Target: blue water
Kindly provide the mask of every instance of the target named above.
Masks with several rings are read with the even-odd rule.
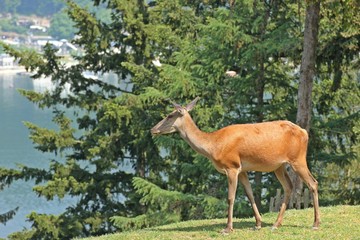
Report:
[[[33,80],[28,76],[22,76],[14,74],[6,74],[0,72],[0,166],[8,168],[16,168],[18,164],[23,164],[30,167],[43,168],[47,169],[49,165],[50,159],[57,159],[61,156],[55,156],[51,154],[37,151],[29,138],[29,130],[23,125],[23,121],[29,121],[43,127],[51,128],[55,125],[51,122],[52,116],[51,109],[44,110],[39,108],[18,93],[17,88],[41,91],[51,88],[51,83],[48,79],[37,80]],[[6,223],[6,225],[0,224],[0,237],[7,237],[10,233],[31,227],[31,223],[26,221],[26,216],[32,212],[52,214],[58,214],[64,211],[66,207],[74,203],[76,200],[70,198],[66,198],[61,200],[57,199],[52,201],[48,201],[44,198],[40,198],[32,190],[33,182],[18,181],[0,191],[0,213],[4,213],[17,207],[20,207],[14,218]]]

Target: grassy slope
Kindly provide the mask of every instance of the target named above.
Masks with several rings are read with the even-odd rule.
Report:
[[[282,240],[289,239],[293,240],[298,239],[327,239],[337,239],[341,240],[346,239],[360,239],[360,206],[337,206],[333,207],[325,207],[321,208],[321,222],[320,229],[316,231],[312,230],[313,213],[313,209],[299,210],[301,211],[291,210],[286,211],[282,227],[272,232],[271,227],[276,218],[277,213],[268,213],[263,215],[263,228],[258,231],[251,230],[255,222],[253,218],[243,219],[234,219],[234,232],[228,235],[224,236],[219,233],[226,224],[226,219],[218,219],[191,221],[182,222],[158,227],[109,235],[105,235],[100,237],[87,238],[87,240],[115,240],[124,239],[129,240],[172,239],[178,240],[187,239],[255,239],[260,240],[271,239],[280,239]]]

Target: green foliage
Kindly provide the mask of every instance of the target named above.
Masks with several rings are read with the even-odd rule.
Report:
[[[0,12],[5,13],[10,13],[15,14],[17,10],[17,7],[20,5],[21,1],[22,0],[4,0],[0,2]],[[5,31],[4,29],[3,31]]]
[[[147,228],[149,227],[163,225],[176,222],[179,222],[181,219],[179,215],[175,213],[163,212],[155,212],[153,213],[149,213],[137,216],[132,218],[126,217],[115,216],[110,218],[110,219],[118,229],[120,229],[124,231],[138,229]]]
[[[5,32],[14,32],[20,34],[24,34],[28,31],[27,30],[25,27],[19,26],[16,25],[15,21],[14,21],[10,19],[0,19],[0,31]]]
[[[53,120],[59,127],[59,134],[55,131],[44,128],[39,127],[29,122],[25,122],[24,124],[30,131],[30,139],[36,144],[35,148],[36,148],[43,152],[53,152],[57,153],[57,151],[63,152],[64,150],[73,146],[78,142],[74,139],[73,135],[75,130],[71,128],[71,123],[70,119],[66,118],[61,112],[60,114],[55,116]]]
[[[52,239],[64,239],[64,236],[81,236],[82,223],[75,221],[71,221],[76,219],[66,218],[62,215],[58,216],[53,215],[39,214],[33,212],[27,216],[33,223],[33,229],[37,230],[24,230],[20,232],[14,233],[9,236],[9,239]]]
[[[360,119],[359,108],[360,99],[359,82],[359,73],[358,69],[359,59],[356,52],[360,50],[358,24],[357,20],[359,12],[355,10],[358,4],[351,0],[343,4],[326,1],[321,9],[323,17],[320,28],[322,32],[319,37],[319,52],[318,57],[319,79],[315,81],[314,92],[314,116],[312,131],[310,154],[316,160],[314,166],[318,171],[318,177],[321,184],[320,191],[324,204],[337,204],[341,203],[358,204],[359,190],[357,171],[360,159],[358,129]],[[340,17],[339,12],[343,12]]]
[[[8,221],[13,218],[17,211],[18,211],[19,207],[16,207],[16,208],[9,211],[5,213],[0,214],[0,223],[6,224],[5,223]]]
[[[0,46],[4,48],[5,51],[13,56],[18,60],[20,65],[24,66],[27,71],[35,71],[37,66],[45,67],[45,61],[41,57],[35,50],[31,49],[17,49],[10,47],[12,46],[7,45],[2,42],[0,42]],[[50,52],[52,48],[50,47],[52,46],[48,45],[45,48],[47,52]],[[34,93],[34,95],[36,94],[38,93]]]
[[[69,17],[64,11],[60,11],[62,12],[55,13],[52,18],[50,23],[49,34],[50,35],[58,39],[72,39],[76,30],[73,26],[74,24]]]
[[[205,195],[199,195],[195,196],[190,194],[186,194],[176,191],[171,191],[162,189],[155,185],[141,178],[135,177],[133,183],[137,193],[143,196],[140,201],[141,205],[150,206],[146,215],[140,215],[132,218],[128,218],[119,216],[111,218],[115,226],[122,230],[138,229],[148,227],[166,224],[183,220],[209,218],[214,218],[223,216],[227,208],[226,201]]]
[[[339,204],[345,204],[358,205],[360,197],[360,177],[359,175],[360,165],[358,160],[353,160],[348,164],[343,167],[339,166],[334,163],[328,164],[324,170],[323,183],[324,189],[322,190],[322,194],[323,202],[330,205]]]
[[[197,96],[202,98],[191,115],[202,130],[211,131],[230,124],[281,119],[295,120],[299,66],[301,55],[304,6],[299,2],[280,2],[237,1],[232,7],[223,1],[175,1],[159,0],[150,7],[145,1],[101,0],[92,2],[98,7],[106,8],[107,19],[87,9],[85,2],[67,1],[66,10],[79,36],[72,42],[83,49],[83,55],[75,57],[76,63],[67,67],[51,45],[46,45],[42,53],[26,50],[17,50],[2,44],[3,49],[18,59],[19,63],[34,73],[34,80],[45,77],[50,78],[56,89],[39,93],[19,89],[22,95],[41,108],[53,109],[55,129],[46,129],[31,123],[25,123],[30,132],[30,138],[38,150],[54,154],[48,169],[33,169],[22,165],[17,169],[0,169],[0,186],[4,187],[19,179],[35,180],[34,192],[48,200],[70,196],[79,200],[58,216],[31,213],[28,218],[34,224],[30,230],[13,234],[13,238],[65,239],[110,233],[120,229],[140,228],[188,219],[226,217],[226,177],[218,174],[207,159],[198,155],[176,135],[153,138],[148,130],[171,110],[168,98],[183,104]],[[356,204],[358,195],[358,176],[351,168],[358,168],[359,156],[359,114],[358,49],[359,33],[354,27],[357,23],[356,18],[342,19],[337,4],[327,0],[323,5],[318,62],[318,72],[314,87],[313,118],[308,155],[309,164],[321,185],[322,204],[343,203]],[[255,189],[259,197],[265,191],[263,206],[278,186],[272,175],[265,174]],[[252,213],[239,187],[234,211],[246,215]],[[353,10],[354,0],[340,6],[347,16],[357,16]],[[99,74],[99,78],[84,77],[85,70]],[[235,78],[226,76],[227,69],[237,71]],[[116,81],[105,81],[101,75],[113,75]],[[340,53],[331,48],[334,42],[341,49]],[[332,14],[336,15],[334,27],[330,23]],[[162,66],[156,66],[151,62],[157,58]]]

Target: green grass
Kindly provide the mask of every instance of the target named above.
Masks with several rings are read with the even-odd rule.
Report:
[[[221,235],[219,232],[226,226],[226,219],[217,219],[189,221],[171,224],[163,226],[102,236],[98,237],[86,238],[86,240],[119,240],[123,239],[130,240],[138,240],[167,239],[171,240],[200,239],[243,239],[247,240],[252,239],[261,240],[272,239],[280,239],[282,240],[289,239],[293,240],[298,239],[327,239],[335,239],[339,240],[352,239],[360,239],[360,206],[337,206],[333,207],[321,207],[321,224],[319,230],[312,230],[313,216],[313,209],[299,210],[287,210],[284,217],[283,226],[272,232],[271,227],[277,217],[277,213],[267,213],[262,216],[263,223],[262,229],[257,231],[253,230],[255,223],[254,218],[238,219],[234,219],[234,231],[228,235]]]

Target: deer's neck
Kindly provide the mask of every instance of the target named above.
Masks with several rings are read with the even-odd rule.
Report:
[[[178,127],[178,131],[183,139],[197,152],[207,157],[211,157],[211,152],[213,148],[211,142],[210,137],[210,133],[207,133],[200,130],[191,118],[190,116],[185,116],[184,122],[185,123]]]

